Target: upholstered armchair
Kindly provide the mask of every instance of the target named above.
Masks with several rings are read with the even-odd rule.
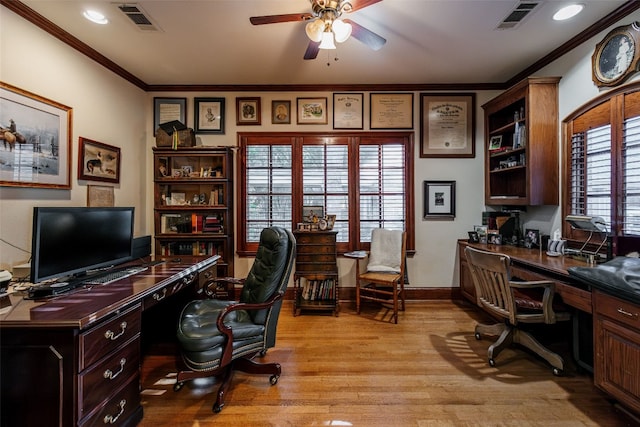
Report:
[[[517,327],[521,323],[537,323],[552,324],[570,319],[570,314],[562,304],[554,302],[555,286],[554,282],[545,280],[537,281],[518,281],[511,278],[510,266],[511,262],[510,257],[505,254],[483,251],[470,247],[465,247],[465,253],[476,289],[477,304],[494,317],[502,319],[502,323],[492,324],[477,324],[475,330],[475,338],[480,340],[483,335],[498,336],[497,340],[489,346],[487,354],[490,366],[495,366],[495,359],[502,350],[513,343],[522,345],[541,357],[551,365],[554,375],[561,375],[564,369],[564,362],[561,356],[547,349],[528,332]]]
[[[209,299],[193,301],[186,305],[180,316],[177,331],[177,336],[181,349],[182,369],[178,373],[174,391],[180,390],[185,381],[197,378],[215,376],[219,377],[220,383],[213,409],[217,414],[222,409],[226,392],[230,385],[233,373],[237,370],[253,374],[270,374],[270,383],[275,386],[281,373],[281,366],[277,363],[258,363],[252,358],[265,354],[267,350],[275,345],[277,324],[283,296],[286,290],[295,257],[295,238],[291,232],[280,227],[270,227],[262,230],[255,260],[242,288],[239,301],[228,301]]]

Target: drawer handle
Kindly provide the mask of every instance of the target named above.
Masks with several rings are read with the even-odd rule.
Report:
[[[638,318],[638,314],[637,313],[635,314],[627,311],[621,308],[619,308],[618,307],[617,312],[628,317],[636,319]]]
[[[204,274],[204,278],[207,279],[211,278],[213,275],[214,274],[210,271],[206,271]]]
[[[110,369],[105,370],[104,374],[103,375],[105,379],[113,380],[114,379],[121,373],[123,372],[125,364],[126,364],[126,360],[127,359],[123,358],[120,361],[120,370],[114,374]]]
[[[115,333],[110,330],[108,330],[105,334],[105,338],[113,341],[117,339],[124,334],[127,326],[127,322],[123,321],[120,325],[121,329],[120,333],[116,335]]]
[[[118,419],[124,412],[126,404],[126,399],[125,401],[124,399],[120,401],[118,405],[120,409],[119,413],[115,416],[111,415],[106,415],[103,420],[104,424],[112,424],[116,423]]]
[[[152,297],[153,297],[154,300],[159,301],[160,301],[166,297],[167,290],[165,287],[162,292],[162,295],[158,294],[159,293],[154,293]]]

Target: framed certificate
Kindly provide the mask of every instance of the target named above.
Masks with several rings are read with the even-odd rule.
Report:
[[[420,157],[425,158],[433,157],[448,158],[471,158],[475,157],[475,93],[455,93],[451,94],[441,93],[421,94],[420,111]]]
[[[370,129],[413,129],[413,93],[370,93]]]
[[[333,93],[333,129],[363,129],[363,112],[364,108],[363,103],[363,93]]]

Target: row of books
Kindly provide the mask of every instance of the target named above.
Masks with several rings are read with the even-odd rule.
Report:
[[[224,256],[223,246],[221,244],[212,242],[202,242],[197,241],[193,242],[174,242],[161,245],[161,255],[167,256],[180,255],[217,255]]]
[[[302,289],[301,298],[311,301],[316,300],[335,299],[335,282],[333,279],[317,280],[309,280],[303,279],[304,283]]]
[[[208,214],[206,215],[194,213],[167,213],[161,215],[161,233],[224,233],[223,218],[221,214]]]

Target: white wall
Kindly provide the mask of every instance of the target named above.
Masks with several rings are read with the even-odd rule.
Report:
[[[24,90],[34,93],[72,108],[72,127],[71,190],[41,189],[18,187],[0,187],[0,244],[0,269],[10,269],[14,265],[28,261],[30,255],[32,210],[33,206],[86,206],[87,184],[110,185],[97,182],[77,181],[78,139],[81,136],[121,148],[121,172],[119,185],[115,185],[115,205],[120,206],[136,206],[135,235],[151,234],[152,229],[148,221],[148,205],[145,201],[149,175],[143,162],[138,161],[149,155],[146,145],[147,117],[149,113],[148,94],[119,77],[6,9],[2,8],[0,15],[0,80]]]

